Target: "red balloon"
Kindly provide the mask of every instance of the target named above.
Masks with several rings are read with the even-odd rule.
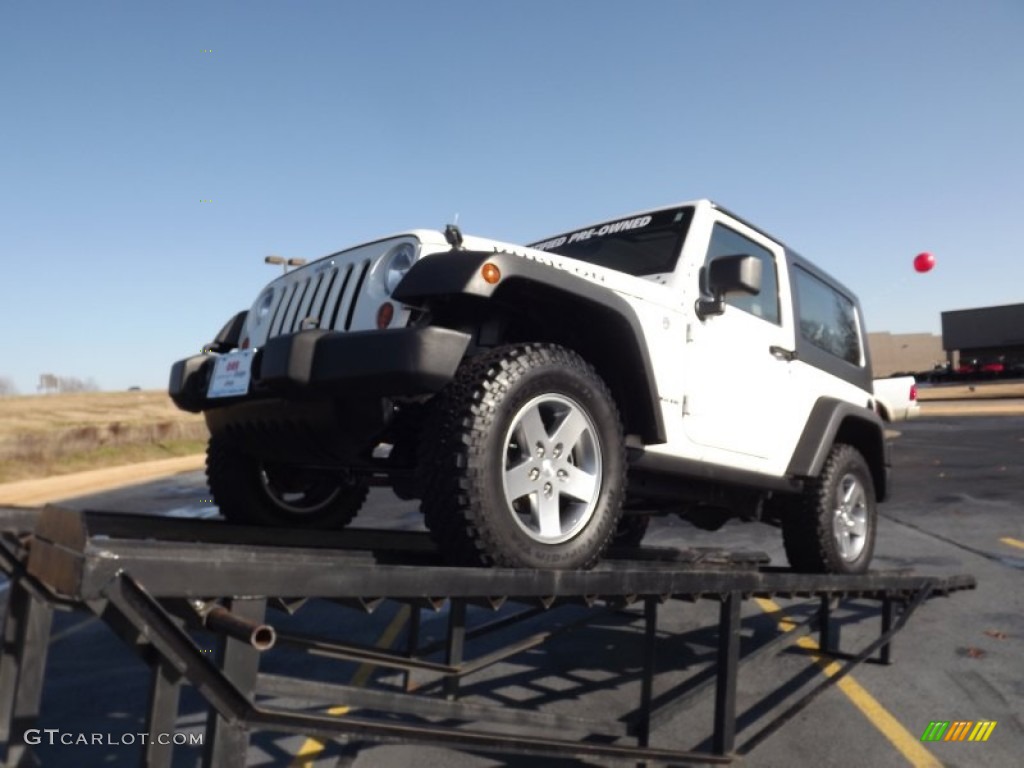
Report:
[[[914,268],[917,272],[922,273],[928,272],[934,268],[936,261],[934,256],[930,253],[926,252],[922,252],[917,255],[913,262]]]

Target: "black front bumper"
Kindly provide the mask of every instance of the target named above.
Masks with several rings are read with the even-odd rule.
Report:
[[[305,399],[321,397],[338,398],[350,397],[361,399],[434,393],[451,380],[470,343],[470,334],[439,327],[422,327],[344,333],[335,331],[311,330],[271,339],[254,356],[249,393],[244,397],[210,398],[206,395],[216,355],[200,355],[178,361],[172,367],[168,392],[176,405],[186,411],[199,412],[262,399],[274,400],[296,398]]]

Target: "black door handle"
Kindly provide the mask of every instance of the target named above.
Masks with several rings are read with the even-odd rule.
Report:
[[[779,359],[789,361],[794,361],[797,357],[797,353],[792,350],[788,350],[780,346],[774,345],[769,347],[770,354]]]

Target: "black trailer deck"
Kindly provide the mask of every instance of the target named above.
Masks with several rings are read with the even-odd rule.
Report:
[[[192,684],[210,706],[204,741],[204,766],[244,766],[250,735],[257,730],[304,734],[321,739],[426,743],[483,752],[644,761],[655,764],[726,763],[754,747],[862,661],[890,662],[889,642],[925,600],[976,586],[972,576],[943,577],[881,571],[857,576],[799,574],[767,567],[765,554],[646,547],[612,551],[604,563],[589,572],[444,567],[426,533],[359,529],[327,533],[244,528],[220,522],[49,508],[0,508],[0,567],[11,579],[0,662],[0,733],[8,766],[33,764],[24,736],[39,715],[53,609],[85,610],[99,617],[151,667],[148,733],[172,732],[183,683]],[[584,632],[591,615],[634,606],[643,610],[640,698],[634,710],[599,722],[523,708],[485,705],[459,699],[460,681],[570,630]],[[739,667],[812,631],[818,631],[820,648],[845,664],[737,747],[736,689]],[[656,678],[672,661],[655,658],[659,606],[669,601],[711,600],[719,603],[716,662],[684,683],[654,696]],[[320,637],[275,632],[267,611],[296,612],[313,599],[349,612],[349,623],[391,601],[409,606],[408,638],[402,654]],[[357,661],[405,673],[400,682],[365,688],[260,671],[260,653],[274,644],[324,659]],[[794,631],[783,632],[740,657],[741,602],[754,597],[805,597],[816,601],[817,610]],[[695,696],[715,687],[711,751],[689,752],[651,747],[652,731]],[[877,603],[879,635],[855,653],[839,651],[833,621],[849,598]],[[568,605],[585,606],[584,618],[493,647],[494,639],[516,623]],[[420,642],[420,611],[448,608],[446,639],[438,644]],[[149,742],[140,756],[143,765],[170,766],[173,746]],[[469,627],[466,609],[471,604],[502,611],[499,618]],[[197,628],[217,634],[216,655],[205,654],[193,638]],[[342,717],[320,714],[324,706],[342,703],[359,712]],[[472,644],[485,636],[489,644],[485,653],[469,654]],[[299,702],[294,708],[268,704],[270,699]]]

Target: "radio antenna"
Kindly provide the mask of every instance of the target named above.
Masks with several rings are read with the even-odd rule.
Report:
[[[459,213],[457,211],[454,216],[454,223],[450,224],[445,227],[444,234],[446,240],[454,250],[458,250],[462,248],[463,240],[463,236],[458,226]]]

